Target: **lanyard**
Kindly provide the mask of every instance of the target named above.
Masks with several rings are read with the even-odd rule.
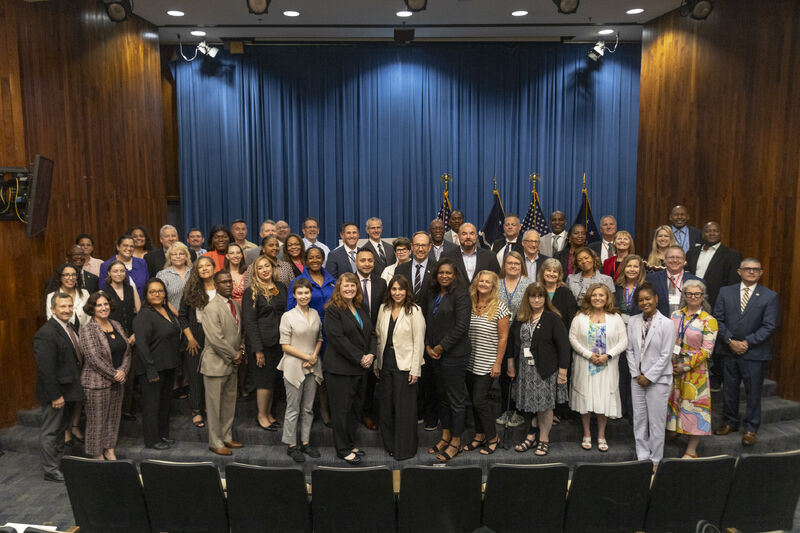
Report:
[[[436,296],[434,304],[433,313],[435,315],[437,311],[440,304],[442,300],[442,294],[440,293]]]
[[[520,283],[521,278],[519,279],[518,279],[513,292],[512,292],[510,296],[509,295],[508,288],[506,283],[504,279],[503,283],[506,295],[507,303],[509,309],[511,309],[511,303],[518,288]]]
[[[633,296],[637,290],[638,284],[635,284],[629,293],[627,286],[625,286],[624,291],[625,305],[625,309],[629,311],[631,308]]]
[[[699,317],[700,313],[698,312],[689,318],[688,323],[686,320],[686,315],[684,312],[681,322],[679,326],[678,334],[681,346],[684,344],[685,334],[689,326],[695,319]]]

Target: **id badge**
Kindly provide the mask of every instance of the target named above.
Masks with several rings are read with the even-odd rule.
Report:
[[[526,358],[532,358],[532,353],[529,348],[525,347],[527,348],[523,348],[523,356]]]
[[[676,344],[673,349],[673,353],[675,356],[679,356],[681,354],[682,346],[680,346]]]

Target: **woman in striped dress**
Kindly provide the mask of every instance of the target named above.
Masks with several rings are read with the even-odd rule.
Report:
[[[471,443],[463,447],[464,452],[480,448],[483,455],[493,454],[499,443],[496,427],[488,399],[488,394],[494,380],[499,376],[508,338],[510,312],[505,302],[498,297],[498,277],[495,273],[483,270],[476,275],[470,288],[472,307],[469,330],[471,351],[467,366],[466,380],[468,392],[471,398],[475,424],[475,435]]]

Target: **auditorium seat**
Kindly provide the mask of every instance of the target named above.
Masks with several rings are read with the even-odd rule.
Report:
[[[661,461],[651,487],[644,531],[651,533],[681,531],[695,531],[698,522],[705,521],[719,527],[728,492],[733,478],[736,459],[729,456],[720,456],[692,460],[676,459],[665,459]]]
[[[386,466],[358,468],[320,466],[312,471],[312,500],[313,528],[315,532],[348,533],[386,532],[395,531],[395,502],[392,483],[392,473]]]
[[[800,493],[800,451],[739,457],[722,519],[722,528],[736,528],[745,533],[752,531],[792,530],[792,524]]]
[[[511,465],[499,464],[490,468],[487,479],[483,511],[483,525],[492,530],[502,532],[547,532],[558,531],[562,527],[566,502],[569,466],[562,464],[528,465]]]
[[[174,533],[203,532],[216,533],[228,532],[228,523],[225,500],[218,470],[213,462],[182,463],[154,460],[146,460],[140,464],[145,497],[153,530]]]
[[[61,464],[67,491],[77,526],[85,533],[127,532],[136,533],[145,533],[150,531],[150,523],[140,480],[135,467],[131,461],[105,461],[68,456],[63,458]]]
[[[631,461],[611,464],[579,464],[575,467],[567,499],[564,533],[615,533],[627,531],[642,531],[647,507],[647,500],[652,471],[652,463],[648,461]]]
[[[472,531],[480,527],[482,469],[478,466],[445,467],[433,466],[413,466],[404,468],[401,472],[401,483],[399,497],[399,532],[415,533],[429,531],[438,533]]]
[[[294,468],[279,468],[233,463],[226,466],[227,498],[230,528],[233,533],[277,531],[286,532],[311,532],[311,520],[305,476],[302,470]]]

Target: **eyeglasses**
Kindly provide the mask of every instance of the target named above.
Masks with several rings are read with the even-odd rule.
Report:
[[[62,272],[61,277],[70,278],[76,278],[78,274],[74,273],[63,273]]]
[[[686,292],[685,290],[684,295],[687,297],[691,297],[695,298],[704,296],[702,292]]]

